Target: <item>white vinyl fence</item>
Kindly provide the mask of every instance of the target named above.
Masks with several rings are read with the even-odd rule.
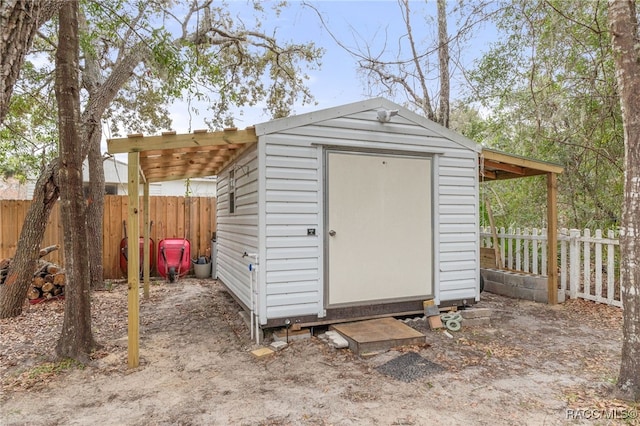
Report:
[[[560,295],[559,301],[564,301],[566,296],[573,298],[579,298],[621,307],[619,279],[620,275],[619,252],[619,243],[615,231],[609,230],[604,237],[602,230],[596,230],[593,236],[588,228],[582,231],[575,229],[561,229],[558,234],[559,246],[558,255]],[[498,232],[499,245],[502,262],[506,269],[541,275],[547,275],[547,240],[546,229],[510,229],[500,228]],[[481,247],[493,247],[490,228],[481,228]]]

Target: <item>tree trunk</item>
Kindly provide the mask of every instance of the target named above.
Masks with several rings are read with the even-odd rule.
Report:
[[[58,160],[56,159],[47,166],[38,179],[34,191],[34,197],[28,211],[22,228],[15,255],[11,263],[7,277],[4,284],[0,286],[0,318],[18,317],[22,312],[23,303],[30,285],[39,254],[39,250],[50,213],[59,197],[58,174]]]
[[[60,147],[61,216],[65,233],[64,245],[65,249],[65,268],[67,272],[66,301],[62,332],[56,347],[57,356],[72,358],[84,362],[88,362],[90,353],[95,347],[91,326],[89,270],[86,218],[86,207],[84,199],[82,165],[83,159],[80,132],[79,67],[78,1],[70,0],[60,7],[59,18],[59,42],[56,57],[56,80],[55,85],[59,116],[58,124]]]
[[[620,372],[617,385],[627,398],[640,401],[640,262],[640,245],[638,241],[640,234],[640,114],[640,63],[640,49],[637,38],[638,26],[634,0],[609,0],[609,22],[612,38],[624,129],[625,151],[625,175],[624,200],[620,239],[621,261],[621,297],[623,304],[623,342]]]
[[[25,220],[12,264],[4,286],[0,286],[0,318],[14,317],[21,314],[24,299],[29,288],[32,269],[38,257],[37,249],[41,243],[48,218],[59,194],[57,171],[57,160],[53,160],[46,168],[38,179],[34,192],[34,198]],[[46,22],[54,16],[63,0],[3,0],[0,4],[0,123],[2,123],[8,111],[13,88],[37,30]]]
[[[417,81],[422,91],[419,96],[414,96],[416,103],[419,104],[426,117],[432,121],[436,121],[436,115],[431,104],[431,98],[421,62],[413,36],[412,26],[410,20],[411,13],[409,0],[403,0],[400,4],[403,9],[404,7],[404,20],[412,53],[412,59],[414,63],[417,76]]]
[[[58,160],[51,163],[39,178],[34,189],[34,200],[26,217],[18,244],[14,261],[7,280],[12,286],[0,286],[0,319],[21,315],[23,303],[31,282],[31,275],[26,273],[37,260],[37,249],[41,243],[47,221],[59,194],[58,179]],[[134,48],[118,62],[109,77],[101,82],[97,63],[92,63],[92,55],[87,55],[86,71],[83,75],[85,86],[90,93],[87,107],[82,116],[84,144],[83,155],[89,152],[93,145],[99,154],[101,133],[101,117],[120,89],[127,81],[135,68],[149,53],[147,47],[141,44]],[[102,230],[102,215],[104,207],[104,184],[103,165],[101,161],[97,168],[95,164],[91,173],[100,174],[100,182],[102,195],[98,197],[93,189],[91,197],[96,200],[97,206],[91,207],[87,213],[88,229]],[[96,268],[102,269],[102,242],[96,239],[91,242],[91,259],[92,271],[95,271],[94,266],[100,263]],[[92,275],[92,283],[99,285],[103,280],[103,275]],[[50,1],[57,5],[64,0]],[[94,161],[90,159],[90,168]]]
[[[88,157],[89,171],[89,194],[87,204],[86,219],[88,232],[87,237],[89,250],[90,284],[91,288],[101,288],[103,284],[103,245],[102,241],[103,235],[103,220],[105,183],[103,161],[100,151],[100,140],[101,131],[91,133],[99,140],[95,141],[88,141],[90,146]]]
[[[446,0],[437,0],[438,28],[438,41],[439,45],[438,50],[439,64],[440,86],[439,106],[437,122],[448,128],[449,126],[450,104],[450,84],[449,61],[449,45],[447,23]]]
[[[84,71],[82,77],[82,86],[89,94],[89,102],[87,108],[82,116],[83,130],[85,140],[83,154],[86,150],[88,160],[89,182],[86,217],[88,234],[89,262],[91,285],[92,289],[103,287],[103,245],[102,241],[103,233],[102,223],[103,219],[105,186],[104,167],[101,152],[102,125],[101,118],[108,104],[104,104],[111,101],[112,97],[105,97],[101,89],[104,83],[100,72],[100,63],[95,53],[98,49],[96,45],[96,49],[85,49],[84,56]],[[86,16],[80,10],[79,17],[79,29],[83,32],[89,32]]]
[[[41,25],[51,19],[56,12],[62,0],[1,0],[0,5],[0,123],[3,122],[9,108],[9,103],[13,90],[14,85],[19,75],[22,65],[32,43],[34,36]]]

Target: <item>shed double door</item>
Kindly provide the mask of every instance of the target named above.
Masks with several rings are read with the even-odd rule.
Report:
[[[369,304],[378,302],[423,299],[433,297],[432,270],[433,231],[432,226],[432,187],[431,158],[333,151],[328,151],[326,159],[326,229],[328,281],[326,285],[326,307]]]

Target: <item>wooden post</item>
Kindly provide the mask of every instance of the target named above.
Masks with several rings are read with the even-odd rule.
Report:
[[[547,273],[548,277],[548,304],[558,304],[558,291],[557,287],[558,280],[557,261],[557,246],[558,242],[557,231],[557,178],[555,173],[547,173],[547,231],[548,253]]]
[[[143,209],[144,219],[144,249],[143,272],[144,282],[143,286],[144,290],[144,298],[149,299],[150,275],[150,256],[154,254],[149,252],[150,232],[150,218],[149,195],[149,190],[150,186],[148,181],[145,178],[144,187]]]
[[[127,266],[128,276],[128,364],[129,368],[135,368],[139,366],[139,268],[140,260],[139,253],[139,153],[133,152],[128,154],[128,197],[129,197],[127,226],[128,228],[128,260]]]

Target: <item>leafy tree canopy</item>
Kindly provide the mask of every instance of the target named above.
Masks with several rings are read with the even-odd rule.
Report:
[[[233,111],[244,106],[263,105],[273,118],[288,116],[297,100],[303,104],[313,102],[313,97],[304,83],[308,77],[304,71],[318,66],[322,51],[312,43],[281,42],[275,33],[262,32],[268,12],[260,1],[253,2],[254,16],[231,16],[227,4],[210,0],[118,0],[109,2],[86,0],[81,3],[81,58],[83,114],[87,114],[89,96],[98,87],[110,85],[107,89],[117,94],[101,116],[114,136],[132,132],[151,133],[172,127],[168,107],[177,100],[186,100],[209,105],[208,111],[200,111],[190,105],[188,114],[208,114],[207,124],[213,129],[234,125]],[[52,21],[41,29],[20,76],[10,107],[10,113],[0,134],[0,173],[24,178],[27,173],[36,171],[40,163],[57,152],[56,112],[52,89],[54,60],[57,43],[57,22]],[[124,84],[114,84],[114,73],[130,73]],[[273,4],[276,15],[285,4]]]
[[[485,130],[480,140],[487,146],[562,164],[566,168],[559,180],[560,223],[568,227],[615,226],[619,219],[622,202],[623,136],[609,33],[606,24],[606,2],[593,2],[542,0],[516,0],[502,3],[495,18],[495,25],[503,36],[478,63],[476,69],[468,74],[475,90],[468,95],[469,102],[488,112]],[[526,181],[495,185],[495,192],[504,203],[502,222],[505,226],[514,223],[524,226],[543,226],[544,213],[542,208],[536,218],[521,217],[523,196],[538,197],[537,205],[544,206],[544,192],[532,193]]]

